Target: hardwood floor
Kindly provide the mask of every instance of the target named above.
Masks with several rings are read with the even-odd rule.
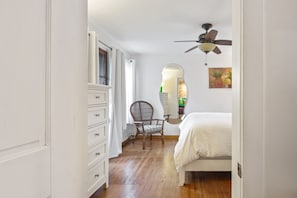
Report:
[[[178,198],[182,197],[187,198],[231,198],[231,173],[214,173],[196,172],[191,174],[192,178],[191,183],[182,187],[178,186],[178,176],[174,164],[173,155],[174,147],[177,141],[172,139],[166,140],[163,147],[160,140],[154,138],[152,141],[152,147],[147,146],[146,150],[142,150],[142,141],[138,140],[133,144],[126,145],[123,149],[123,154],[118,158],[110,159],[110,179],[108,189],[101,188],[90,198]]]

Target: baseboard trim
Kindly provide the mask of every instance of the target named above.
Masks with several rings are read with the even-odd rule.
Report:
[[[123,147],[130,143],[131,142],[131,138],[129,136],[127,139],[122,142],[122,147]]]
[[[178,140],[178,137],[180,136],[176,135],[164,135],[163,138],[164,136],[164,140]],[[161,139],[161,136],[157,135],[151,137],[154,139]],[[138,139],[139,138],[140,140],[141,137],[136,138]]]
[[[178,140],[179,136],[180,135],[164,135],[163,138],[164,136],[164,140]],[[130,136],[130,137],[123,141],[122,143],[122,147],[126,146],[127,145],[134,140],[134,136]],[[154,135],[153,134],[152,139],[161,139],[161,136],[159,135]],[[136,139],[139,140],[143,139],[142,138],[142,135],[140,134],[139,134]]]

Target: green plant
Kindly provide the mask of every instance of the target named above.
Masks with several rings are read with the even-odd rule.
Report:
[[[218,70],[214,70],[212,74],[212,76],[216,78],[216,79],[221,78],[221,77],[223,73],[222,72]]]
[[[227,72],[226,79],[230,79],[232,82],[232,71],[228,71],[230,72]]]

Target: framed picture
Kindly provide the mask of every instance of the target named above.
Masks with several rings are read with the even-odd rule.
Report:
[[[228,67],[224,68],[209,68],[209,88],[232,88],[232,69],[231,67]]]

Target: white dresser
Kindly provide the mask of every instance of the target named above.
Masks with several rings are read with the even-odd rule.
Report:
[[[88,84],[88,192],[89,196],[90,196],[103,185],[107,188],[108,186],[109,169],[108,154],[108,128],[109,102],[108,91],[110,87],[102,85],[94,84]]]

